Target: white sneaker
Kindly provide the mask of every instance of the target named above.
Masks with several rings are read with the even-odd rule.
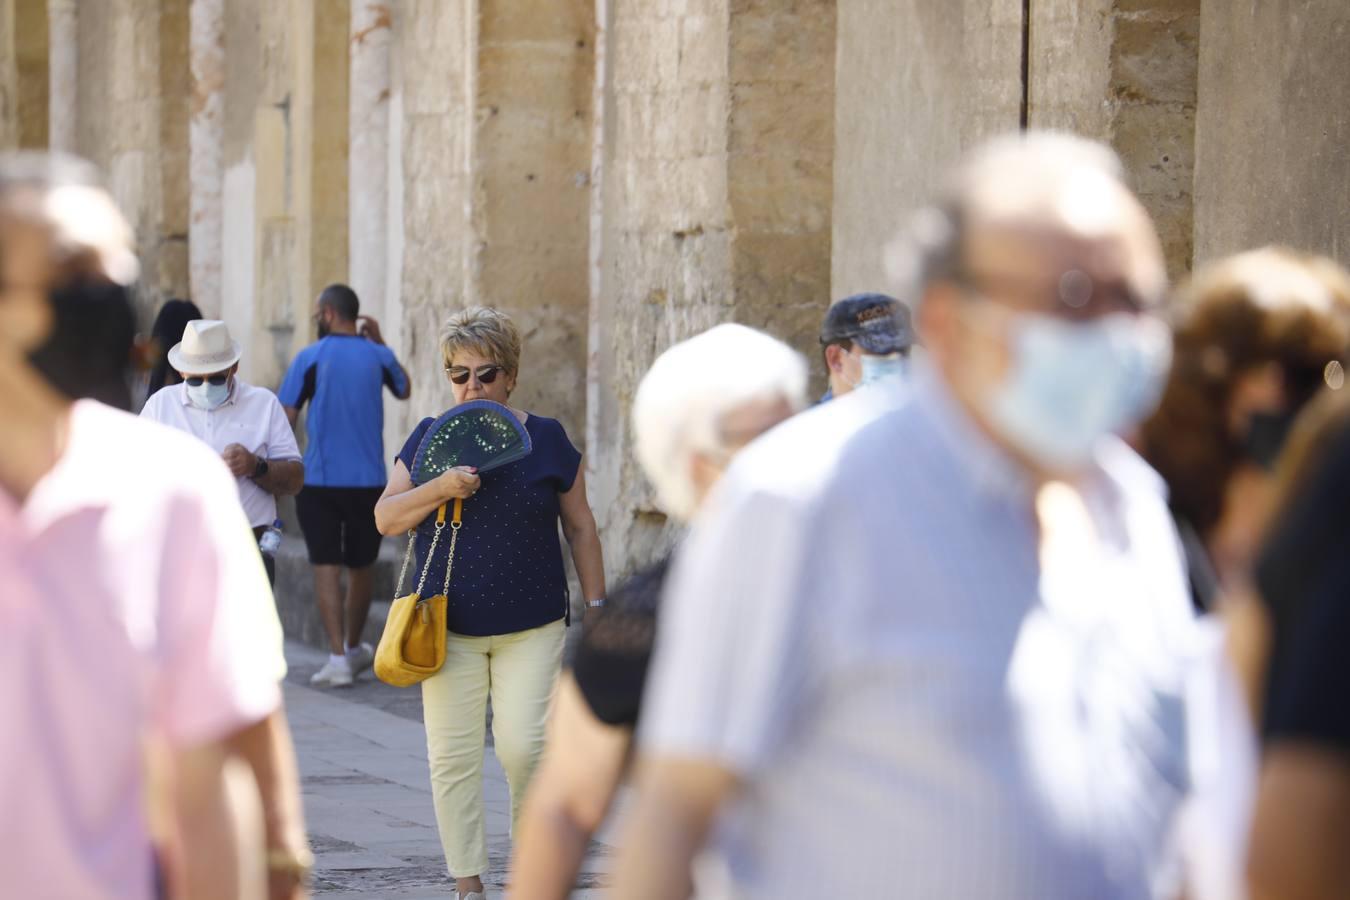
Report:
[[[486,896],[485,893],[479,892],[472,892],[468,894],[459,894],[458,896],[463,900],[486,900]]]
[[[337,660],[331,659],[317,672],[310,679],[311,685],[318,686],[341,687],[350,687],[353,682],[353,674],[352,669],[346,658]]]
[[[357,647],[346,652],[346,658],[353,677],[372,667],[374,659],[374,650],[370,643],[362,643]]]

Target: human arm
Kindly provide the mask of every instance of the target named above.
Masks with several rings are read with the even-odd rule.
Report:
[[[178,750],[165,757],[170,768],[171,798],[168,809],[172,844],[165,848],[164,872],[171,895],[203,900],[260,900],[266,895],[261,812],[253,779],[246,765],[231,757],[224,743],[217,741]]]
[[[457,498],[468,498],[477,490],[480,480],[471,467],[457,467],[449,469],[433,480],[419,486],[413,486],[410,474],[402,459],[396,461],[388,483],[376,505],[374,513],[378,530],[385,535],[397,535],[414,528],[424,520],[428,514],[443,504]]]
[[[360,336],[386,349],[388,355],[384,361],[386,373],[385,383],[399,400],[407,400],[411,395],[411,381],[405,370],[383,340],[378,321],[369,316],[360,316],[358,320],[358,332]]]
[[[284,406],[283,409],[288,422],[293,430],[298,422],[299,410],[296,406]]]
[[[262,489],[277,496],[297,495],[303,486],[304,470],[302,461],[298,459],[267,459],[267,472],[255,478],[260,458],[242,445],[236,443],[228,445],[222,453],[222,458],[234,477],[250,477]]]
[[[304,865],[310,858],[300,794],[299,777],[293,744],[284,709],[279,708],[266,718],[233,734],[228,741],[229,749],[251,768],[262,803],[265,844],[268,853]],[[302,873],[295,868],[268,865],[269,900],[300,900],[308,895]]]
[[[1290,740],[1278,742],[1266,752],[1258,790],[1247,869],[1248,885],[1252,900],[1318,900],[1350,896],[1350,815],[1350,756],[1313,742]]]
[[[575,479],[570,489],[560,496],[560,510],[563,532],[570,548],[584,597],[588,601],[605,599],[605,587],[602,551],[594,516],[587,499],[583,465],[579,465]]]
[[[604,724],[592,714],[574,678],[564,675],[549,722],[545,755],[527,794],[512,862],[512,896],[524,900],[569,897],[590,839],[604,820],[621,777],[632,736],[631,729]]]
[[[691,869],[693,859],[703,845],[718,811],[737,789],[739,781],[734,773],[712,761],[661,755],[638,759],[636,782],[636,800],[620,841],[622,847],[611,892],[615,898],[634,900],[681,900],[692,894]]]

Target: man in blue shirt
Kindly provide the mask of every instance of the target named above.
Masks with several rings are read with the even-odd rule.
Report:
[[[278,395],[293,426],[304,403],[310,404],[306,422],[305,486],[297,498],[297,511],[314,573],[317,600],[330,643],[330,661],[311,679],[315,685],[350,686],[354,676],[373,662],[373,649],[360,641],[371,601],[373,567],[382,541],[372,511],[387,481],[384,459],[382,388],[387,386],[401,401],[410,397],[411,385],[406,372],[382,339],[376,320],[359,314],[359,298],[349,286],[334,283],[320,293],[314,315],[320,340],[303,349],[291,364]],[[345,606],[339,596],[340,568],[349,570]]]

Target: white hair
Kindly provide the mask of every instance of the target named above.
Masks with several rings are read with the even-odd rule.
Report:
[[[659,503],[671,517],[686,521],[694,514],[697,499],[692,477],[692,464],[695,454],[717,452],[723,448],[722,423],[727,414],[752,401],[783,398],[794,411],[801,409],[806,402],[807,368],[804,358],[784,343],[762,332],[737,324],[721,324],[669,348],[656,359],[638,387],[632,410],[638,460],[656,491]]]

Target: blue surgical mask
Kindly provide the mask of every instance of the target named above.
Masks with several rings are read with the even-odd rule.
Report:
[[[1086,322],[1072,322],[1046,315],[1012,314],[1008,334],[1012,361],[1003,383],[985,398],[984,411],[992,426],[1009,442],[1036,463],[1052,471],[1073,470],[1087,464],[1099,439],[1137,424],[1156,407],[1171,361],[1171,336],[1165,325],[1156,319],[1117,313]]]
[[[858,386],[863,386],[886,380],[899,381],[906,376],[908,368],[906,358],[897,353],[885,356],[862,355],[861,360],[861,379]]]
[[[214,410],[220,406],[228,399],[230,391],[230,384],[228,380],[222,385],[212,385],[208,380],[197,386],[184,385],[190,403],[197,408],[207,411]]]

